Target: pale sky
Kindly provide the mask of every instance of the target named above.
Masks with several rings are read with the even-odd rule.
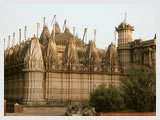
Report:
[[[18,42],[18,29],[20,28],[24,31],[24,26],[28,26],[27,36],[32,37],[36,32],[36,24],[37,22],[41,23],[41,31],[42,29],[43,17],[45,16],[49,27],[51,32],[51,26],[50,26],[52,19],[55,14],[57,15],[57,20],[62,28],[63,23],[65,18],[67,21],[67,25],[69,28],[76,27],[76,31],[79,35],[79,37],[82,37],[84,27],[88,27],[88,38],[93,39],[93,29],[96,28],[97,32],[96,44],[98,48],[102,48],[103,49],[111,43],[111,41],[114,41],[114,34],[115,26],[118,26],[124,19],[124,15],[126,11],[128,15],[127,18],[128,23],[129,23],[135,27],[135,31],[133,33],[133,39],[141,38],[145,40],[152,39],[155,33],[157,33],[157,38],[156,45],[157,43],[156,54],[157,58],[156,59],[157,76],[156,87],[157,91],[160,91],[160,69],[159,71],[160,65],[159,60],[160,52],[159,48],[160,44],[160,4],[159,0],[0,0],[0,54],[0,68],[4,68],[3,53],[4,48],[3,43],[4,38],[8,39],[8,35],[12,35],[14,31]],[[138,119],[145,120],[159,120],[160,107],[157,107],[157,112],[156,116],[150,117],[152,116],[146,117],[118,117],[110,116],[108,119],[114,120],[118,119],[119,120],[140,120]],[[0,101],[0,108],[4,107],[3,103],[4,93],[4,69],[0,69],[0,98],[2,98]],[[160,106],[160,92],[156,92],[157,106]],[[92,117],[93,120],[107,119],[107,117],[99,118],[101,117]],[[0,109],[0,114],[1,114],[0,118],[4,119],[3,114],[4,109]],[[7,116],[6,120],[17,120],[17,117],[13,117],[9,118]],[[47,120],[52,120],[56,118],[51,117],[47,117]],[[30,117],[29,119],[34,120],[39,117]],[[28,120],[29,117],[23,117],[22,116],[23,120]],[[76,117],[72,117],[72,120],[81,119]],[[58,119],[62,120],[62,118],[58,117],[57,118]],[[90,120],[87,116],[86,120]],[[24,34],[22,30],[22,35]]]
[[[51,28],[51,22],[54,15],[57,15],[57,21],[62,29],[63,24],[65,19],[67,20],[67,25],[72,33],[72,26],[76,26],[76,32],[80,38],[82,38],[85,26],[88,28],[87,36],[87,40],[94,38],[93,33],[93,29],[97,29],[97,33],[96,42],[97,47],[103,49],[107,46],[113,41],[114,43],[114,33],[115,27],[119,25],[123,21],[125,16],[125,12],[127,12],[127,22],[135,27],[135,31],[133,33],[133,40],[139,38],[144,40],[148,40],[153,38],[155,33],[159,34],[159,24],[158,20],[159,16],[156,5],[149,3],[145,2],[139,3],[120,3],[116,2],[112,3],[105,3],[101,2],[97,4],[93,2],[92,4],[85,3],[75,4],[71,2],[67,3],[58,3],[54,4],[54,2],[38,2],[34,0],[31,2],[4,2],[0,5],[3,12],[2,15],[2,26],[3,30],[1,33],[2,41],[4,38],[8,41],[8,35],[11,35],[11,39],[12,41],[13,32],[17,33],[16,34],[16,41],[18,41],[19,32],[18,31],[20,27],[22,30],[22,39],[24,39],[24,26],[28,26],[27,33],[27,37],[32,37],[36,32],[36,22],[40,23],[41,28],[40,33],[42,32],[43,22],[43,17],[46,17],[46,22],[48,26],[51,33],[52,26]]]

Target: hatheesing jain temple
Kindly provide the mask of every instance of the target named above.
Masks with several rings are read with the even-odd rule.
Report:
[[[97,88],[100,84],[105,83],[107,86],[111,83],[116,86],[118,86],[120,82],[120,76],[125,74],[129,66],[134,65],[146,66],[155,69],[156,65],[156,34],[151,40],[147,40],[137,39],[133,40],[132,35],[133,30],[134,32],[134,27],[127,23],[126,17],[123,22],[117,27],[115,27],[116,32],[118,32],[118,48],[112,43],[109,45],[107,50],[101,49],[96,48],[95,40],[91,40],[87,43],[85,42],[85,38],[87,30],[85,27],[84,35],[82,39],[78,38],[75,34],[75,27],[73,30],[73,35],[70,31],[66,26],[66,20],[64,24],[63,32],[62,32],[57,22],[53,22],[53,29],[51,34],[44,20],[43,30],[39,39],[38,36],[39,26],[37,26],[37,36],[34,35],[31,39],[21,41],[21,30],[19,36],[19,43],[15,45],[14,41],[15,32],[13,35],[13,42],[12,46],[8,45],[8,48],[4,50],[4,75],[5,91],[4,96],[8,103],[14,104],[17,103],[24,105],[31,106],[43,106],[47,105],[52,106],[64,106],[68,104],[68,102],[85,102],[89,101],[90,93]],[[8,40],[9,40],[8,44],[10,43],[10,36]]]

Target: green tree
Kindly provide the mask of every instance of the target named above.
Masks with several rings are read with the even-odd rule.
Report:
[[[99,86],[96,90],[91,93],[90,98],[90,104],[93,108],[94,106],[96,110],[96,112],[115,112],[121,110],[122,110],[124,103],[123,97],[121,95],[119,89],[114,86],[110,84],[108,89],[107,87],[106,89],[106,85],[104,84],[103,84]]]
[[[134,110],[138,112],[151,112],[156,110],[156,98],[155,100],[156,92],[155,86],[156,80],[156,76],[155,71],[149,68],[141,67],[131,67],[128,71],[127,75],[122,77],[121,80],[121,88],[125,102],[126,108]]]

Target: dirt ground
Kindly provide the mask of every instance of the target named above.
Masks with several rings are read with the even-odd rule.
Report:
[[[60,112],[60,110],[58,113],[58,111],[55,113],[50,113],[52,112],[48,113],[6,113],[6,116],[65,116],[65,113],[64,112]]]

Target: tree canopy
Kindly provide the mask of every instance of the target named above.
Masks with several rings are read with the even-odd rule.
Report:
[[[127,75],[123,76],[121,79],[121,88],[123,95],[125,103],[127,109],[131,109],[136,111],[139,112],[151,112],[156,111],[156,75],[155,71],[149,68],[141,67],[131,67],[128,71]]]

